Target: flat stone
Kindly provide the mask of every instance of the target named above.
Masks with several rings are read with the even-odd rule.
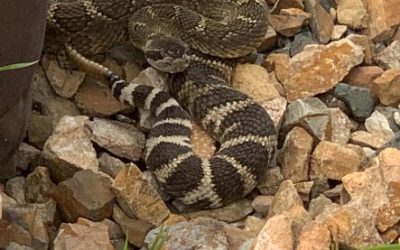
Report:
[[[381,75],[384,71],[381,67],[375,66],[356,66],[358,67],[354,67],[344,79],[343,81],[346,83],[357,86],[367,88],[371,88],[374,80]]]
[[[205,218],[198,218],[188,222],[180,222],[169,227],[167,233],[164,232],[162,236],[166,238],[163,244],[163,249],[167,250],[178,249],[205,249],[228,250],[228,242],[227,237],[223,229],[225,227],[225,223],[211,219]],[[159,227],[151,231],[150,231],[145,240],[146,246],[149,248],[156,237],[156,235],[160,233],[161,228]]]
[[[130,108],[129,106],[122,103],[113,97],[111,91],[108,86],[100,84],[92,79],[87,79],[82,85],[75,96],[75,101],[78,107],[84,111],[86,115],[93,116],[109,116],[122,111]]]
[[[375,55],[374,60],[376,63],[384,69],[400,69],[400,41],[396,40],[383,50],[377,54]]]
[[[254,250],[290,250],[294,249],[294,238],[292,230],[292,222],[290,218],[286,216],[282,215],[276,215],[269,219],[257,237],[255,244]]]
[[[344,101],[349,107],[351,111],[354,118],[358,121],[362,121],[366,118],[370,116],[373,110],[375,103],[375,98],[369,89],[361,87],[353,86],[345,83],[341,83],[336,86],[334,93],[336,97]]]
[[[350,142],[354,144],[359,145],[363,147],[369,147],[373,149],[377,149],[382,147],[384,144],[388,142],[388,141],[387,137],[378,134],[374,134],[364,131],[357,131],[351,134]]]
[[[99,222],[93,222],[89,220],[80,217],[76,223],[62,223],[55,239],[54,240],[54,249],[60,250],[75,249],[99,249],[110,250],[114,249],[114,248],[110,241],[108,229],[107,225]]]
[[[318,222],[311,222],[304,226],[299,237],[298,244],[296,250],[325,250],[331,248],[331,234],[329,228],[325,224]]]
[[[326,139],[332,142],[343,144],[345,144],[349,141],[351,133],[351,131],[354,127],[351,121],[347,115],[343,112],[342,112],[340,108],[329,108],[329,121],[326,132]]]
[[[153,227],[153,225],[149,223],[139,219],[135,218],[131,218],[126,215],[116,204],[113,209],[113,213],[112,217],[115,222],[119,225],[126,236],[129,242],[137,247],[143,247],[145,244],[145,238],[148,233]]]
[[[359,64],[363,61],[364,56],[361,48],[349,40],[347,39],[342,39],[326,45],[308,45],[303,52],[297,54],[291,58],[288,68],[289,75],[282,82],[286,90],[288,102],[292,102],[300,98],[310,97],[320,93],[323,93],[337,85],[348,73],[353,67]]]
[[[194,212],[182,214],[186,219],[191,219],[199,217],[206,217],[214,219],[221,221],[229,222],[233,222],[238,221],[244,218],[253,212],[253,209],[251,205],[251,201],[246,199],[242,199],[223,207],[214,209],[198,211],[199,212]]]
[[[108,174],[112,177],[115,178],[117,174],[125,165],[125,163],[118,159],[105,152],[101,154],[98,160],[99,162],[99,170],[103,171],[103,172]]]
[[[274,200],[269,209],[267,218],[270,218],[275,215],[282,214],[286,211],[290,210],[292,206],[297,205],[303,206],[302,200],[301,199],[296,189],[291,180],[285,180],[280,185],[278,190],[275,195]]]
[[[304,2],[307,13],[308,11],[311,15],[311,21],[310,26],[312,30],[319,42],[325,44],[329,42],[332,32],[334,24],[333,18],[327,10],[321,5],[320,1],[314,0],[305,0]]]
[[[85,73],[83,72],[74,70],[69,72],[59,66],[57,62],[53,60],[50,60],[45,70],[47,76],[49,80],[49,84],[58,95],[66,98],[70,98],[74,96],[79,87],[82,83],[85,77]]]
[[[363,29],[368,27],[368,15],[366,6],[366,2],[362,0],[342,0],[338,2],[337,9],[337,22],[341,24],[345,25],[353,29]]]
[[[35,170],[26,177],[25,190],[25,197],[27,202],[34,203],[46,203],[49,199],[49,191],[56,186],[53,182],[50,177],[50,172],[47,167],[38,166]]]
[[[367,0],[366,4],[369,16],[369,22],[368,29],[370,38],[375,42],[384,41],[391,37],[395,31],[395,27],[400,24],[400,16],[398,15],[398,11],[400,8],[400,3],[396,0]],[[379,8],[375,7],[379,5]]]
[[[387,105],[396,105],[400,103],[400,69],[391,69],[393,70],[388,70],[382,73],[382,75],[375,79],[373,83],[373,90],[376,94],[382,104]]]
[[[360,168],[365,158],[364,152],[360,146],[348,144],[347,145],[343,145],[336,143],[325,141],[321,141],[316,147],[312,155],[310,170],[310,178],[319,178],[326,177],[330,179],[337,180],[341,180],[342,177],[349,173],[355,172]]]
[[[106,149],[116,155],[133,161],[137,161],[140,157],[144,148],[145,144],[145,135],[137,128],[130,124],[114,121],[107,120],[98,118],[94,118],[92,122],[86,123],[90,126],[92,133],[91,140],[100,146]]]
[[[309,161],[311,153],[313,146],[313,140],[312,136],[307,133],[307,131],[300,127],[294,127],[287,135],[283,146],[280,152],[281,156],[281,165],[283,177],[286,179],[290,179],[294,182],[306,181],[308,179]]]
[[[51,195],[56,201],[62,216],[65,221],[70,222],[75,222],[80,216],[95,221],[100,221],[111,216],[114,203],[114,196],[111,191],[107,180],[103,177],[90,170],[83,170],[78,172],[71,178],[65,181],[59,183],[53,191]]]
[[[89,169],[95,171],[98,169],[98,162],[96,157],[96,153],[90,140],[90,134],[85,127],[85,123],[89,118],[85,116],[78,116],[74,117],[70,116],[65,116],[60,121],[55,128],[53,133],[46,142],[43,148],[42,156],[45,159],[46,165],[49,169],[54,180],[58,182],[71,178],[74,174],[76,172],[83,169]]]
[[[293,8],[288,9],[283,9],[277,14],[273,14],[269,16],[268,21],[274,30],[280,34],[287,37],[292,37],[302,29],[302,27],[308,24],[310,20],[311,16],[309,13],[302,11],[304,10]]]
[[[154,225],[160,225],[163,220],[167,218],[170,212],[169,210],[157,192],[144,177],[142,173],[136,165],[130,164],[118,172],[113,184],[113,189],[116,195],[118,203],[127,215],[133,218],[135,217],[139,219],[150,223]]]

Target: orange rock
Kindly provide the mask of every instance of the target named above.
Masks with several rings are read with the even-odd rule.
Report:
[[[379,99],[382,104],[387,105],[392,105],[400,103],[400,69],[391,69],[393,70],[388,70],[384,72],[381,76],[375,79],[373,83],[373,91],[375,92]]]
[[[375,42],[384,41],[392,36],[394,32],[396,27],[400,24],[400,17],[399,13],[400,7],[400,1],[396,0],[366,0],[369,17],[369,35],[371,39]]]

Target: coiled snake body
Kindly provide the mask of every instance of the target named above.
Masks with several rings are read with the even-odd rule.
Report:
[[[266,31],[266,13],[264,0],[168,0],[160,1],[142,0],[132,1],[118,0],[114,1],[96,0],[68,4],[64,3],[55,4],[50,7],[48,20],[50,28],[54,27],[68,45],[67,49],[72,59],[85,70],[106,76],[115,97],[122,101],[151,111],[155,118],[147,140],[145,157],[146,165],[166,191],[185,204],[205,208],[215,208],[232,202],[248,194],[255,186],[260,176],[266,169],[275,151],[276,143],[276,134],[272,120],[262,107],[246,95],[228,87],[234,63],[234,58],[248,54],[262,42]],[[134,45],[144,51],[150,63],[161,70],[178,72],[169,86],[170,93],[146,85],[127,83],[103,66],[85,58],[80,53],[87,55],[98,53],[126,38],[127,26]],[[193,153],[190,142],[191,134],[191,118],[212,135],[220,144],[218,151],[210,159],[202,159]],[[117,27],[114,35],[103,27]]]

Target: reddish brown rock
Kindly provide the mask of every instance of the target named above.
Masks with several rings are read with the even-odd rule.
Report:
[[[325,92],[338,84],[348,73],[353,67],[361,63],[363,59],[363,54],[361,49],[348,39],[344,39],[325,45],[310,45],[306,47],[304,51],[294,56],[290,61],[288,69],[289,74],[283,82],[283,84],[286,90],[288,101],[291,102],[299,98],[309,97],[321,93]]]
[[[371,88],[374,80],[381,75],[384,71],[383,69],[377,66],[360,66],[353,68],[346,77],[345,77],[343,81],[350,84],[361,87],[370,88]]]

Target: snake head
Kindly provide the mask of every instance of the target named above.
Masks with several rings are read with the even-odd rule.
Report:
[[[147,41],[143,49],[146,58],[149,64],[159,70],[165,72],[174,73],[183,71],[188,67],[189,63],[189,48],[186,43],[181,40],[177,38],[169,37],[157,37]]]

